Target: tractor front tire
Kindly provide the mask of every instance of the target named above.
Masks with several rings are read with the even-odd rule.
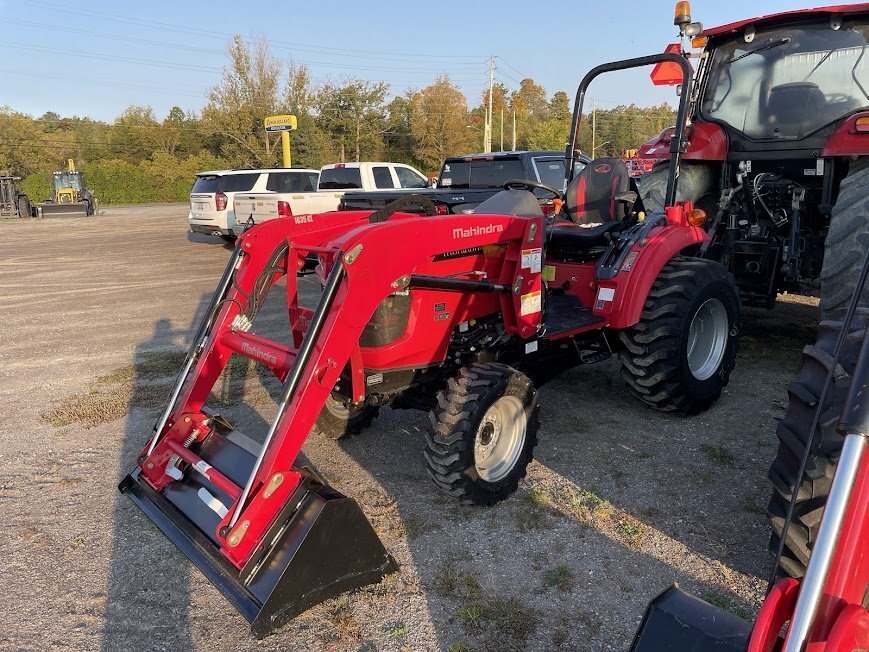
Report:
[[[769,545],[770,553],[776,556],[803,455],[812,437],[811,429],[826,379],[832,367],[835,375],[823,404],[815,438],[815,446],[809,455],[804,476],[800,481],[791,524],[788,528],[777,570],[779,575],[800,578],[805,574],[812,547],[816,539],[844,438],[836,431],[839,419],[869,320],[869,309],[859,308],[846,339],[837,365],[833,368],[833,352],[843,321],[821,321],[817,342],[804,348],[802,367],[795,381],[788,386],[789,401],[785,415],[776,428],[779,445],[776,457],[768,472],[773,489],[767,511],[772,530]]]
[[[456,377],[450,379],[446,389],[437,394],[438,407],[430,413],[432,428],[426,436],[425,457],[429,474],[440,489],[464,503],[491,506],[515,492],[531,461],[539,430],[539,409],[537,392],[529,378],[509,366],[497,363],[475,363],[461,369]]]
[[[676,196],[676,201],[691,201],[698,207],[704,209],[710,215],[714,215],[717,198],[714,188],[715,184],[714,172],[710,165],[687,162],[681,163]],[[669,168],[669,161],[663,161],[658,163],[648,172],[641,176],[638,185],[643,208],[646,213],[659,213],[664,211],[665,198]]]
[[[677,256],[664,266],[651,288],[638,323],[619,333],[624,348],[620,355],[622,376],[631,392],[645,403],[658,410],[693,415],[706,410],[719,398],[735,364],[741,325],[741,311],[738,291],[732,277],[722,265],[710,260]]]
[[[315,423],[313,430],[331,439],[338,440],[351,435],[358,434],[370,426],[379,412],[379,407],[366,404],[360,407],[348,407],[342,398],[329,395]]]
[[[830,225],[825,241],[824,263],[821,273],[821,291],[820,304],[822,319],[839,319],[849,303],[856,282],[859,277],[869,241],[869,193],[866,188],[869,183],[869,158],[864,158],[854,163],[841,184],[837,200],[832,210]],[[866,305],[865,292],[860,305]]]

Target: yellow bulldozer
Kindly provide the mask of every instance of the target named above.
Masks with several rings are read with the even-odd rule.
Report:
[[[75,169],[74,159],[68,159],[67,169],[53,173],[52,178],[52,196],[38,207],[42,216],[59,215],[75,216],[73,215],[88,216],[96,214],[97,203],[92,191],[86,188],[83,173]]]

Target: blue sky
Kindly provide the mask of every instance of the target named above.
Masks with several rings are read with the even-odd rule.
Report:
[[[677,36],[672,20],[674,2],[669,0],[573,1],[552,0],[479,2],[447,0],[433,3],[323,1],[294,2],[159,0],[137,3],[42,0],[0,0],[5,34],[0,43],[4,81],[0,104],[37,116],[47,111],[111,121],[130,104],[151,106],[161,119],[173,105],[198,112],[206,102],[208,89],[218,83],[227,59],[224,50],[233,33],[267,38],[276,57],[307,64],[315,80],[340,80],[347,76],[391,83],[392,95],[427,86],[438,74],[448,73],[475,107],[488,80],[487,58],[496,55],[496,78],[514,90],[523,77],[531,76],[551,93],[563,89],[572,97],[584,72],[601,62],[659,52]],[[645,73],[620,73],[595,82],[590,93],[603,108],[627,103],[648,104],[674,100],[673,90],[652,87]],[[793,0],[693,0],[693,18],[711,26],[754,15],[810,6]]]

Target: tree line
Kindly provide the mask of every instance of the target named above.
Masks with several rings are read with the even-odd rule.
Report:
[[[435,173],[446,156],[482,151],[488,88],[474,107],[448,75],[439,75],[429,86],[390,98],[390,87],[387,83],[350,78],[314,83],[306,66],[279,60],[271,54],[266,40],[247,41],[236,35],[228,46],[228,63],[219,82],[209,91],[207,104],[198,114],[173,107],[161,121],[148,106],[130,106],[111,123],[83,117],[64,117],[52,111],[37,118],[0,106],[0,167],[23,177],[22,187],[35,202],[49,196],[51,174],[71,158],[84,170],[88,184],[103,204],[185,201],[195,173],[209,169],[279,167],[281,158],[279,136],[263,131],[264,117],[286,113],[297,115],[298,130],[292,133],[293,166],[317,168],[336,161],[385,160],[408,163],[427,173]],[[572,123],[571,98],[565,91],[549,92],[529,77],[512,90],[499,82],[492,89],[492,149],[511,149],[515,137],[516,149],[564,149]],[[637,146],[675,121],[675,111],[667,104],[652,107],[622,106],[596,110],[594,138],[591,116],[584,116],[579,143],[588,155],[595,141],[594,156],[613,155]]]

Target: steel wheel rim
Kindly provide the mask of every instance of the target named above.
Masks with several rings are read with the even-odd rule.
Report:
[[[527,428],[525,409],[520,399],[514,396],[503,396],[493,403],[485,413],[477,430],[474,443],[474,459],[477,473],[482,480],[492,483],[502,480],[510,474],[518,460],[525,443]]]
[[[331,395],[329,395],[326,400],[325,405],[328,411],[334,416],[342,420],[348,420],[351,414],[350,410],[345,406],[344,402],[336,399]]]
[[[689,328],[687,348],[687,356],[689,369],[692,375],[698,380],[706,380],[715,374],[724,358],[729,330],[729,321],[726,308],[719,299],[712,298],[704,302],[695,313]]]

